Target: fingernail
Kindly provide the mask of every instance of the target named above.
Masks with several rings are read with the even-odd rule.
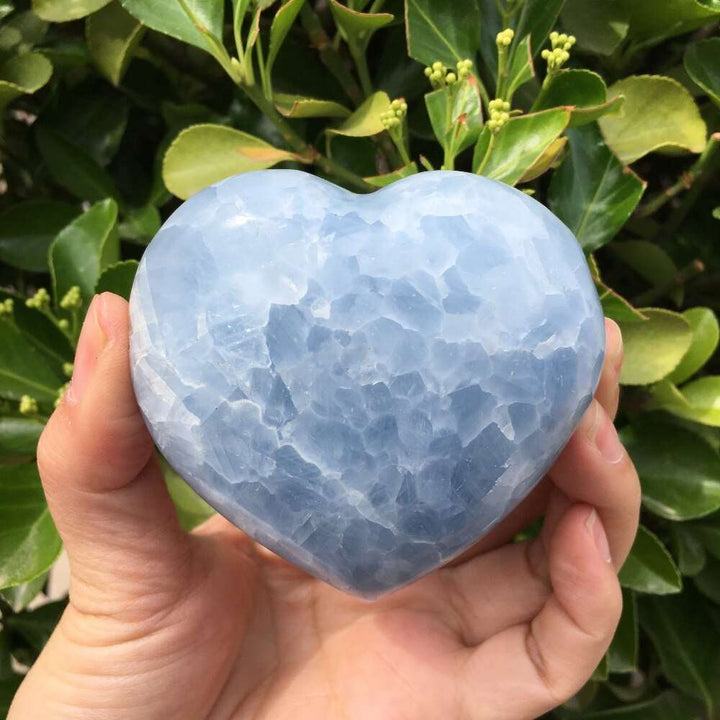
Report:
[[[592,509],[585,522],[586,528],[593,539],[600,555],[606,563],[610,563],[612,560],[610,549],[606,533],[596,510]]]
[[[620,440],[617,432],[612,421],[606,413],[602,412],[602,417],[595,438],[595,445],[602,456],[607,462],[612,464],[617,463],[625,456],[625,449]]]
[[[623,364],[624,356],[622,332],[618,324],[610,319],[606,319],[606,332],[607,344],[612,350],[612,354],[610,358],[610,363],[616,375],[619,376]]]
[[[578,428],[579,432],[586,436],[589,440],[594,441],[599,428],[601,417],[601,411],[600,406],[597,400],[593,399],[588,407],[579,424]]]
[[[69,388],[65,396],[68,402],[76,404],[80,402],[90,382],[99,356],[107,342],[107,334],[103,328],[102,317],[103,295],[96,295],[90,303],[80,335],[76,351],[72,378]]]

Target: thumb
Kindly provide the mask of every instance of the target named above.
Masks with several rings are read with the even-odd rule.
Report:
[[[153,450],[153,445],[133,393],[130,374],[128,302],[118,296],[106,292],[94,298],[88,310],[77,347],[73,376],[69,389],[44,430],[38,448],[38,464],[50,510],[67,549],[71,568],[71,603],[85,605],[90,612],[114,612],[113,602],[128,607],[127,599],[153,597],[164,603],[182,580],[182,568],[187,563],[189,540],[181,529]]]

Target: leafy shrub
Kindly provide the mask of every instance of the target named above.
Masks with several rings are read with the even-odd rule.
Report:
[[[180,200],[227,175],[278,165],[303,168],[363,193],[411,174],[439,167],[472,171],[515,185],[547,204],[575,233],[586,251],[606,313],[622,325],[626,349],[619,427],[641,474],[644,497],[643,525],[622,575],[626,608],[614,643],[592,680],[558,718],[720,718],[720,378],[717,361],[720,254],[720,49],[718,0],[404,0],[285,0],[167,0],[10,0],[0,0],[0,90],[2,171],[0,177],[0,564],[0,708],[6,708],[19,680],[12,667],[31,664],[58,617],[62,602],[28,610],[62,547],[43,498],[34,457],[37,439],[67,380],[82,317],[93,293],[108,289],[127,296],[142,249]],[[209,509],[168,470],[168,482],[187,528],[205,518]]]

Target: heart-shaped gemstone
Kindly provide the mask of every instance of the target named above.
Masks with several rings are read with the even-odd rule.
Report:
[[[460,553],[511,511],[545,473],[570,436],[597,385],[604,347],[604,317],[582,252],[571,232],[537,201],[505,185],[463,172],[420,173],[367,196],[358,196],[308,174],[286,169],[237,175],[197,194],[171,216],[148,248],[139,267],[131,298],[131,362],[136,395],[155,441],[169,462],[208,503],[262,544],[338,588],[371,598],[414,580]]]

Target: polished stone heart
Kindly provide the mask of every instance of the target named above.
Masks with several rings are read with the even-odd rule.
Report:
[[[460,553],[511,511],[548,470],[588,404],[598,380],[605,342],[601,308],[582,252],[570,231],[537,201],[505,185],[463,172],[420,173],[369,196],[358,196],[302,172],[275,170],[235,176],[194,196],[171,216],[148,248],[139,267],[131,298],[131,363],[136,394],[152,435],[168,461],[207,502],[262,544],[338,588],[372,598],[414,580]]]

